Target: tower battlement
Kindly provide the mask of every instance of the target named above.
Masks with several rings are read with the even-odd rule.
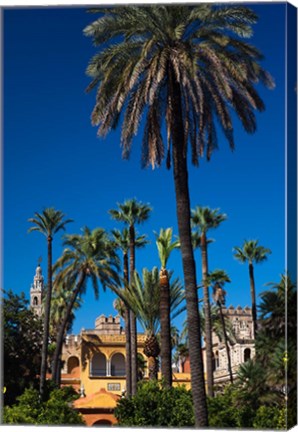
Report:
[[[96,319],[95,324],[95,329],[97,333],[102,334],[120,334],[122,329],[121,330],[120,321],[120,316],[118,315],[114,317],[111,315],[107,317],[106,316],[102,314]]]
[[[234,306],[230,305],[227,309],[224,305],[222,308],[222,310],[225,315],[232,316],[252,316],[252,310],[250,307],[246,306],[244,308],[240,306],[240,305],[235,308]]]

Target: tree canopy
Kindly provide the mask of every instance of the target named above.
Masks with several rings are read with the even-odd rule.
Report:
[[[24,293],[17,295],[10,290],[5,292],[2,299],[3,321],[4,370],[4,378],[3,383],[6,388],[4,396],[4,404],[13,404],[18,396],[30,385],[37,385],[37,377],[40,371],[41,351],[42,344],[43,328],[41,320],[28,309],[29,302],[25,297]]]

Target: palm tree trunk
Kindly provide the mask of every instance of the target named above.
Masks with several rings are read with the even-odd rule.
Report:
[[[136,318],[134,312],[130,310],[130,330],[131,338],[130,336],[131,344],[131,394],[135,396],[137,389],[137,378],[138,374],[137,365],[137,331]],[[130,248],[130,281],[131,283],[133,278],[135,267],[135,230],[133,225],[129,226]]]
[[[86,273],[82,271],[80,278],[69,302],[67,305],[63,319],[59,329],[56,341],[56,346],[53,358],[53,365],[52,380],[59,386],[61,373],[60,366],[60,358],[62,350],[65,333],[74,304],[81,289],[86,277]]]
[[[201,243],[202,265],[203,284],[204,296],[204,307],[205,323],[206,353],[206,361],[207,383],[207,392],[209,397],[214,397],[213,384],[213,378],[212,355],[212,341],[211,318],[210,305],[209,292],[209,288],[207,280],[208,274],[208,266],[207,243],[206,235],[204,232],[201,237]]]
[[[148,357],[148,369],[149,373],[148,376],[149,380],[157,380],[158,376],[158,360],[156,357],[150,356],[152,357]]]
[[[131,338],[130,317],[130,310],[126,305],[125,308],[125,314],[124,318],[125,324],[125,337],[126,341],[125,345],[126,355],[125,367],[126,379],[126,394],[127,396],[131,396],[132,392],[131,369]]]
[[[131,386],[132,385],[131,378],[131,340],[130,317],[130,310],[125,304],[125,314],[124,318],[125,324],[125,336],[126,344],[125,342],[126,358],[125,364],[126,378],[126,396],[130,396],[132,391]],[[125,290],[129,283],[129,279],[128,258],[127,253],[125,253],[123,259],[123,267],[125,286]]]
[[[131,349],[131,394],[135,396],[137,389],[137,335],[136,322],[136,318],[134,312],[130,310],[130,327]]]
[[[252,305],[252,313],[253,327],[253,331],[254,339],[256,339],[257,327],[257,322],[256,305],[255,290],[254,271],[253,264],[251,263],[249,263],[249,268],[250,288]]]
[[[208,426],[208,418],[201,346],[200,319],[198,309],[198,301],[195,264],[191,238],[190,215],[190,204],[188,180],[186,145],[184,141],[184,132],[182,118],[181,95],[179,84],[175,81],[174,72],[170,66],[169,71],[169,81],[172,109],[172,122],[171,126],[172,134],[174,179],[176,198],[176,207],[181,248],[185,287],[189,341],[190,364],[191,370],[191,384],[196,428],[204,427]]]
[[[230,350],[228,343],[228,339],[227,336],[225,323],[224,316],[223,317],[221,302],[217,302],[218,306],[219,306],[220,316],[223,332],[224,337],[224,341],[227,355],[228,367],[230,377],[230,381],[232,385],[233,383],[233,379],[231,363]]]
[[[39,393],[40,400],[42,401],[44,400],[45,388],[46,376],[47,368],[48,346],[49,335],[50,313],[51,302],[52,292],[52,237],[48,236],[47,240],[48,244],[48,274],[47,293],[45,306],[44,325],[43,342],[41,360],[40,384]]]
[[[160,272],[160,324],[161,346],[161,350],[160,354],[161,358],[161,373],[165,383],[165,387],[171,387],[172,383],[171,342],[171,333],[170,310],[170,293],[168,273],[166,269],[162,268]]]

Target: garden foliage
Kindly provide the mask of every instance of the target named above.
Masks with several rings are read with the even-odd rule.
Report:
[[[120,399],[115,410],[115,415],[120,426],[141,426],[170,427],[183,427],[194,426],[194,417],[191,392],[182,387],[163,388],[161,384],[154,380],[146,382],[140,382],[138,385],[138,390],[136,395],[132,397]]]
[[[29,388],[25,390],[23,394],[17,398],[18,403],[10,407],[4,407],[4,417],[3,422],[7,424],[57,425],[83,425],[85,424],[80,414],[71,407],[71,402],[79,396],[75,392],[71,387],[66,387],[61,389],[53,389],[47,396],[45,402],[40,402],[38,392],[36,389]]]

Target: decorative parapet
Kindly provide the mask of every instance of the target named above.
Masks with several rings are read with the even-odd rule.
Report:
[[[81,335],[82,339],[87,342],[95,343],[97,345],[102,345],[121,344],[125,344],[126,338],[125,339],[125,334],[102,334],[96,330],[87,330],[81,333]],[[146,337],[144,334],[138,334],[137,337],[137,343],[140,344],[144,344]]]
[[[224,306],[222,309],[223,314],[230,316],[234,315],[241,316],[252,316],[252,310],[250,307],[246,306],[244,308],[239,305],[236,308],[232,305],[231,304],[228,308]]]

